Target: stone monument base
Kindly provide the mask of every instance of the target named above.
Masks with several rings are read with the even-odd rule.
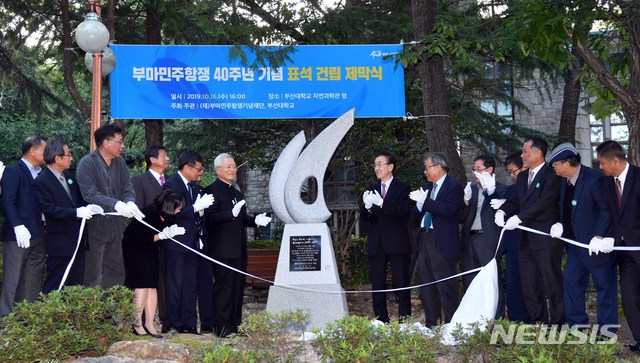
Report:
[[[323,330],[328,322],[344,318],[348,313],[347,301],[344,293],[340,294],[332,293],[322,293],[326,291],[345,291],[340,285],[314,285],[308,284],[294,286],[302,289],[315,291],[302,291],[276,286],[270,286],[266,310],[271,313],[278,313],[284,310],[297,310],[295,309],[309,310],[311,314],[307,329],[316,328]]]

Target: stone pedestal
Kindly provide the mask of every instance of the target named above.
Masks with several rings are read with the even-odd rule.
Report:
[[[342,319],[348,312],[346,297],[340,283],[330,232],[326,223],[310,223],[306,224],[286,224],[281,245],[275,279],[275,285],[270,287],[266,311],[273,313],[277,313],[283,310],[305,309],[311,312],[309,327],[324,329],[327,322]]]

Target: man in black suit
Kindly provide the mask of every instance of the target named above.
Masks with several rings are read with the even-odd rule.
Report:
[[[43,294],[59,289],[64,273],[76,249],[80,224],[79,218],[89,219],[95,214],[104,214],[102,208],[96,205],[87,205],[83,199],[74,175],[68,171],[73,160],[69,147],[60,140],[53,140],[47,143],[44,152],[44,158],[47,166],[36,179],[34,185],[38,203],[45,216],[46,222],[44,238],[47,255],[46,264],[47,274],[42,289]],[[83,284],[86,235],[85,233],[64,285],[67,286]]]
[[[499,226],[511,231],[521,224],[527,227],[546,232],[559,220],[558,206],[561,178],[544,162],[548,146],[544,138],[534,137],[525,141],[522,150],[522,158],[524,166],[528,167],[528,171],[520,173],[516,182],[517,192],[509,197],[495,214],[495,222]],[[549,236],[521,231],[519,251],[523,296],[530,321],[554,324],[563,324],[564,318],[563,289],[561,263],[564,247],[563,243]],[[550,303],[548,312],[545,296],[545,290]],[[505,223],[505,216],[511,216]]]
[[[33,189],[34,180],[41,170],[40,165],[44,163],[43,157],[46,141],[42,136],[33,136],[26,139],[22,144],[22,159],[16,163],[6,168],[1,181],[2,191],[2,203],[5,219],[2,231],[2,239],[4,248],[3,259],[3,270],[4,274],[0,299],[0,316],[7,316],[11,311],[15,302],[23,300],[34,301],[37,297],[41,287],[46,255],[43,234],[43,216],[36,199]]]
[[[605,200],[613,220],[606,235],[615,238],[615,246],[640,247],[640,230],[639,226],[640,216],[640,168],[627,162],[625,152],[621,145],[613,141],[609,140],[600,145],[596,149],[599,165],[605,176],[602,186]],[[627,347],[635,353],[640,353],[640,278],[640,252],[617,251],[615,258],[619,268],[622,303],[626,319],[636,343]],[[608,252],[609,250],[606,245],[602,252]]]
[[[131,180],[136,196],[136,205],[141,209],[153,203],[155,199],[162,191],[162,187],[166,181],[164,173],[168,166],[170,160],[163,146],[153,145],[148,148],[145,153],[145,159],[147,171],[139,175],[133,176]],[[162,252],[159,259],[159,275],[157,292],[158,302],[157,300],[158,315],[163,328],[167,327],[164,296],[165,289],[164,282],[164,255]]]
[[[196,302],[198,297],[198,261],[201,257],[170,240],[162,240],[162,249],[165,256],[165,299],[168,328],[162,328],[170,333],[175,332],[198,334]],[[204,236],[202,212],[213,203],[213,197],[209,194],[203,194],[200,187],[197,183],[203,174],[203,157],[195,151],[185,151],[178,157],[178,165],[179,171],[164,184],[163,189],[171,189],[186,196],[187,204],[175,217],[176,224],[185,229],[186,234],[174,237],[181,243],[195,250],[204,251]]]
[[[461,270],[466,271],[484,266],[492,260],[495,254],[497,259],[498,273],[501,265],[502,252],[496,254],[500,230],[494,223],[495,212],[491,206],[491,200],[505,197],[506,185],[496,182],[494,173],[496,164],[495,159],[488,155],[480,155],[474,158],[473,172],[476,183],[467,185],[465,189],[464,203],[462,207],[461,219],[462,223],[461,234],[462,245]],[[499,300],[495,318],[501,318],[504,314],[504,285],[499,283]],[[476,274],[468,274],[463,277],[466,290]]]
[[[434,152],[425,154],[424,161],[424,173],[428,181],[423,187],[410,193],[410,198],[416,202],[416,207],[412,209],[418,225],[417,242],[418,263],[421,283],[427,283],[457,274],[457,262],[461,252],[461,245],[458,222],[463,201],[463,188],[460,182],[447,174],[449,168],[445,153]],[[441,316],[441,310],[444,310],[444,323],[449,323],[459,304],[458,286],[457,279],[452,279],[433,285],[429,285],[421,288],[421,299],[425,315],[425,326],[436,326]]]
[[[383,152],[376,157],[374,163],[374,170],[377,178],[380,182],[370,185],[364,193],[363,198],[364,203],[361,208],[361,216],[365,221],[369,221],[368,248],[371,281],[373,290],[381,290],[386,289],[387,263],[390,264],[394,289],[410,286],[410,259],[411,249],[407,224],[407,219],[412,206],[409,198],[410,186],[394,178],[395,159],[392,155]],[[372,293],[374,316],[382,322],[390,322],[387,308],[386,293]],[[396,293],[398,301],[398,314],[400,319],[411,316],[410,290],[403,290]]]
[[[246,214],[244,195],[232,185],[237,175],[237,167],[232,155],[223,152],[215,158],[214,163],[217,179],[204,190],[215,197],[215,201],[206,211],[208,234],[210,245],[209,252],[212,258],[242,271],[246,271],[247,263],[247,246],[246,227],[266,226],[272,220],[264,214],[253,217]],[[232,333],[236,333],[242,319],[242,307],[245,282],[245,276],[216,264],[213,267],[214,281],[213,293],[214,299],[214,321],[213,332],[220,337],[224,337]]]
[[[560,221],[552,226],[550,233],[552,237],[564,237],[588,245],[598,244],[606,234],[612,217],[604,199],[601,186],[602,174],[580,163],[581,158],[574,146],[567,142],[559,145],[553,150],[548,160],[557,174],[567,180],[561,184],[560,197]],[[590,323],[586,310],[586,293],[590,274],[593,280],[597,294],[597,304],[598,324],[618,324],[618,299],[616,267],[612,255],[602,253],[593,255],[591,250],[568,244],[567,249],[567,257],[564,272],[564,299],[567,322],[571,325],[581,325]]]

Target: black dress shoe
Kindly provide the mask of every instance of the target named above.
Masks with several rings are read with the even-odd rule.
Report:
[[[152,337],[155,338],[162,338],[163,336],[159,334],[154,334],[149,331],[143,323],[143,327],[146,333]]]
[[[184,329],[177,331],[180,333],[189,334],[200,335],[196,328],[182,328]]]
[[[132,330],[133,335],[140,336],[144,336],[148,334],[144,333],[146,334],[142,334],[140,333],[136,330],[136,326],[134,326],[133,325]],[[144,329],[145,331],[146,332],[146,328]]]
[[[211,327],[201,327],[200,329],[200,333],[203,334],[209,334],[213,333],[213,328]]]
[[[629,345],[625,345],[625,348],[630,351],[637,354],[640,354],[640,343],[635,343],[637,344]]]

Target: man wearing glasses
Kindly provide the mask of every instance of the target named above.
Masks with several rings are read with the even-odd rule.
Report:
[[[76,176],[82,196],[87,203],[99,205],[105,212],[116,212],[121,215],[96,215],[87,222],[88,241],[85,259],[85,269],[84,284],[88,286],[99,286],[106,289],[124,283],[124,266],[122,252],[122,241],[124,230],[124,218],[145,218],[135,203],[135,192],[130,180],[129,170],[121,154],[124,149],[123,134],[123,129],[115,124],[108,124],[97,129],[94,134],[97,149],[82,158],[78,164]]]
[[[177,332],[182,333],[198,334],[196,304],[198,297],[198,261],[203,258],[170,240],[164,240],[162,246],[165,262],[165,307],[167,327],[163,327],[163,331],[167,331],[170,335]],[[188,205],[175,215],[175,221],[178,226],[185,228],[186,234],[174,237],[177,241],[195,250],[204,251],[204,210],[212,204],[214,200],[212,195],[203,193],[198,183],[201,179],[203,174],[203,156],[194,151],[185,151],[178,157],[178,165],[179,171],[164,184],[163,190],[170,189],[183,194]],[[202,297],[206,301],[210,297]]]
[[[480,155],[474,158],[473,173],[475,180],[474,184],[468,183],[464,191],[464,203],[462,208],[461,219],[462,224],[461,233],[462,246],[461,269],[465,271],[484,266],[491,261],[496,253],[500,230],[494,223],[494,211],[491,206],[491,200],[498,198],[503,198],[506,191],[506,185],[496,182],[494,173],[496,165],[495,159],[488,155]],[[496,318],[501,318],[504,313],[504,290],[503,285],[499,283],[499,298]],[[468,274],[463,277],[466,290],[476,274]],[[496,255],[498,268],[501,264],[502,250]]]
[[[460,182],[447,174],[449,168],[445,153],[434,152],[425,154],[424,161],[424,173],[428,181],[423,187],[410,193],[410,198],[416,202],[416,206],[412,210],[418,224],[417,244],[418,262],[421,283],[430,282],[455,275],[457,271],[457,262],[461,252],[461,245],[458,222],[463,201],[463,188]],[[429,327],[438,325],[442,310],[444,310],[444,323],[449,323],[459,304],[458,284],[456,279],[451,279],[434,285],[429,285],[421,288],[421,299],[425,315],[425,325]]]

